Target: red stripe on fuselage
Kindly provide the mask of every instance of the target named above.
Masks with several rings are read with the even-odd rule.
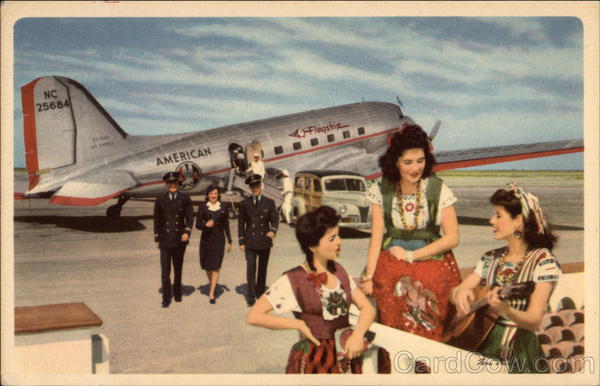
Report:
[[[436,164],[432,170],[435,171],[449,170],[483,165],[496,163],[522,160],[534,158],[558,155],[579,152],[581,152],[585,149],[582,147],[578,147],[576,148],[554,150],[512,155],[484,158]]]
[[[66,205],[77,206],[93,206],[98,205],[107,201],[119,195],[127,190],[126,188],[115,193],[103,197],[91,198],[74,197],[62,196],[52,196],[50,202],[54,204]]]
[[[343,141],[323,146],[305,150],[297,152],[291,154],[283,155],[275,157],[269,159],[265,159],[265,162],[268,162],[290,157],[319,150],[321,150],[332,147],[346,144],[354,142],[361,141],[373,137],[390,133],[398,130],[398,128],[395,128],[364,136]]]
[[[25,152],[26,164],[28,172],[29,182],[29,191],[39,183],[39,175],[37,174],[39,169],[38,163],[36,125],[35,118],[34,93],[35,86],[41,78],[38,78],[21,88],[24,131]]]

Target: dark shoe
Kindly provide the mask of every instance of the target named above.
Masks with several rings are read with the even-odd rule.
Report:
[[[164,300],[162,303],[162,307],[164,308],[168,308],[170,304],[170,301],[168,301]]]
[[[209,300],[210,304],[215,304],[216,302],[216,300],[215,299],[211,299]]]
[[[256,301],[255,300],[254,298],[251,298],[247,299],[247,305],[250,307],[254,305]]]
[[[180,297],[176,297],[174,298],[175,302],[181,302],[182,300],[182,298]]]

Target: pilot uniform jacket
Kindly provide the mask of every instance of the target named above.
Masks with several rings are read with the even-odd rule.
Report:
[[[170,200],[169,192],[164,192],[158,196],[155,202],[154,213],[154,230],[155,242],[158,242],[160,248],[171,248],[183,246],[187,244],[181,241],[182,234],[186,233],[190,236],[194,218],[193,207],[190,197],[182,192],[177,192],[174,200]]]
[[[276,235],[278,228],[279,216],[274,201],[262,195],[257,206],[254,205],[252,194],[240,202],[239,209],[238,231],[239,239],[239,245],[245,245],[245,249],[258,250],[271,248],[273,245],[272,239],[265,235],[271,230]]]

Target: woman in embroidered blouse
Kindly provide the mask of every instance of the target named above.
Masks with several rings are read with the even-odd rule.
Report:
[[[351,367],[352,373],[360,372],[361,363],[359,357],[364,350],[364,335],[374,319],[374,310],[365,296],[340,264],[336,262],[339,257],[341,243],[338,225],[339,217],[333,208],[323,206],[302,216],[297,221],[296,236],[306,257],[305,263],[288,271],[273,283],[263,296],[262,295],[248,313],[247,323],[271,329],[295,329],[299,331],[301,340],[292,347],[285,373],[344,373]],[[350,303],[355,303],[360,310],[358,322],[354,330],[343,345],[343,354],[336,349],[335,331],[348,326],[348,312]],[[295,319],[269,314],[272,309],[278,314],[293,311]]]
[[[392,327],[437,340],[442,338],[444,322],[450,310],[448,296],[450,289],[460,283],[460,274],[451,249],[457,245],[459,240],[457,219],[453,204],[457,201],[450,189],[438,178],[431,174],[435,161],[427,134],[417,125],[407,125],[392,136],[386,151],[379,160],[383,175],[380,183],[373,184],[368,193],[372,211],[372,223],[367,265],[362,280],[362,287],[365,293],[375,297],[380,323]],[[379,372],[386,373],[390,371],[389,355],[381,348],[379,358]]]
[[[559,263],[551,252],[557,238],[550,230],[536,196],[512,184],[495,192],[490,200],[494,207],[494,213],[490,220],[495,240],[505,240],[509,245],[485,253],[472,273],[457,287],[451,291],[451,300],[464,313],[468,312],[470,303],[474,300],[473,290],[478,286],[490,285],[494,287],[487,295],[488,303],[499,312],[500,316],[491,332],[478,350],[485,355],[506,361],[509,372],[548,372],[548,367],[535,332],[541,322],[547,306],[550,295],[561,274]],[[498,294],[502,286],[525,281],[535,281],[535,288],[528,298],[505,301],[500,299]]]
[[[232,248],[232,241],[230,231],[228,214],[227,209],[220,203],[220,192],[218,186],[212,185],[207,188],[205,201],[199,205],[196,224],[196,228],[202,230],[199,251],[201,268],[205,270],[210,284],[209,295],[209,300],[211,304],[216,304],[215,292],[224,255],[225,243],[225,235],[227,238],[227,252],[230,252]]]

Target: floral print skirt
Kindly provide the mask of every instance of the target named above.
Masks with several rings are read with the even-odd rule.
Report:
[[[373,278],[373,294],[377,304],[379,322],[385,325],[438,341],[442,340],[444,326],[449,320],[454,312],[454,307],[449,301],[450,290],[461,283],[460,273],[455,259],[451,251],[446,252],[443,259],[429,259],[411,263],[398,259],[387,250],[383,250],[380,254]],[[384,350],[380,350],[379,372],[389,373],[389,358],[381,358]]]
[[[307,339],[302,340],[298,342],[292,347],[288,360],[286,371],[287,374],[312,374],[342,373],[362,374],[362,359],[359,357],[350,361],[336,352],[335,338],[331,339],[321,339],[319,347]]]

